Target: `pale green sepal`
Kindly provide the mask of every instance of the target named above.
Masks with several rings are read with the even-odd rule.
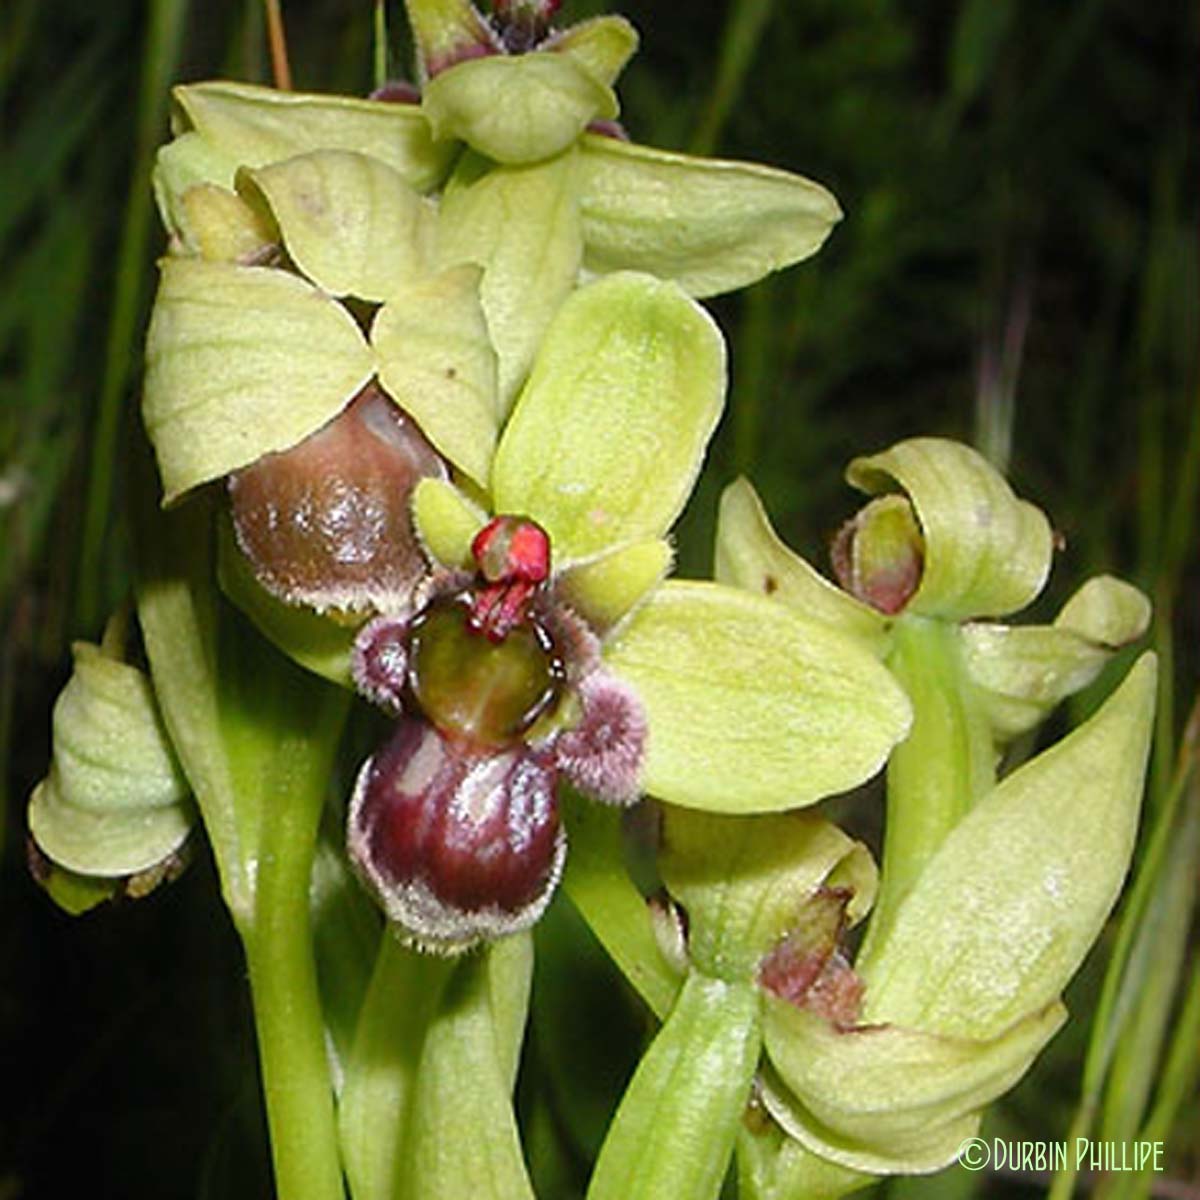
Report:
[[[383,302],[425,268],[421,235],[424,218],[424,201],[396,170],[378,159],[359,153],[337,150],[320,150],[255,169],[245,169],[238,174],[239,189],[259,192],[277,222],[290,257],[303,274],[331,296],[353,296],[371,302]]]
[[[748,479],[740,478],[726,488],[720,500],[715,552],[714,575],[717,581],[767,596],[796,610],[803,617],[826,625],[858,639],[879,655],[887,648],[888,619],[839,588],[783,543],[772,527],[759,497]]]
[[[871,495],[902,489],[912,502],[924,536],[924,564],[920,584],[907,605],[907,612],[956,620],[1004,615],[1024,608],[1040,593],[1049,571],[1053,549],[1051,528],[1042,510],[1015,497],[1007,482],[979,453],[966,445],[939,438],[917,438],[904,441],[877,455],[855,459],[845,473],[850,483]]]
[[[863,782],[882,766],[892,746],[906,735],[912,717],[907,698],[886,670],[856,642],[756,595],[715,584],[668,581],[647,600],[604,652],[607,666],[634,687],[645,708],[650,728],[644,777],[644,790],[681,806],[733,813],[768,812],[810,804]]]
[[[545,50],[566,55],[583,67],[601,83],[611,87],[638,47],[639,39],[636,29],[624,18],[614,15],[605,15],[579,22],[550,37],[541,48]]]
[[[613,91],[573,56],[537,51],[517,56],[493,55],[462,61],[438,74],[423,88],[422,109],[438,139],[460,139],[482,154],[502,164],[519,165],[555,157],[573,144],[591,119],[616,117],[619,108]]]
[[[228,516],[218,518],[218,578],[222,592],[242,611],[265,637],[302,667],[340,686],[353,690],[350,657],[358,627],[348,627],[305,607],[286,604],[270,594],[258,582],[252,567],[239,548]]]
[[[953,1162],[964,1139],[976,1133],[981,1109],[1016,1083],[1067,1017],[1058,1001],[1026,1017],[991,1040],[962,1039],[887,1025],[866,1025],[840,1031],[823,1018],[769,994],[764,999],[763,1034],[766,1053],[774,1070],[763,1073],[765,1106],[786,1132],[815,1154],[849,1168],[870,1174],[927,1173]]]
[[[53,758],[49,776],[37,786],[29,802],[29,828],[38,847],[54,862],[78,874],[115,877],[130,875],[155,865],[176,851],[187,837],[194,820],[188,787],[162,724],[149,678],[141,671],[106,654],[100,647],[82,642],[74,644],[74,672],[55,704],[53,718]]]
[[[839,881],[854,889],[846,910],[851,925],[868,912],[877,887],[877,873],[868,848],[813,812],[795,812],[751,818],[693,812],[664,805],[659,867],[663,883],[688,914],[688,952],[697,967],[710,976],[730,980],[755,978],[760,961],[795,924],[799,912],[836,870]]]
[[[787,1137],[773,1120],[764,1114],[761,1121],[765,1128],[757,1129],[751,1118],[740,1132],[737,1144],[738,1195],[741,1200],[834,1200],[876,1182],[874,1177],[848,1168],[815,1155],[794,1139]]]
[[[481,486],[488,482],[497,431],[497,366],[479,296],[480,271],[474,266],[461,266],[397,287],[375,317],[370,337],[377,356],[380,383],[397,404],[414,418],[427,438],[443,456]]]
[[[468,262],[485,268],[480,294],[499,364],[500,416],[505,416],[526,376],[549,323],[577,282],[582,255],[582,237],[574,186],[574,153],[530,167],[494,168],[478,155],[467,153],[448,183],[442,198],[437,227],[437,257],[442,268]]]
[[[186,259],[167,259],[162,262],[162,277],[147,338],[143,415],[159,462],[166,504],[192,488],[254,462],[265,454],[291,447],[332,419],[371,377],[374,367],[371,352],[351,315],[339,304],[299,278],[281,271]]]
[[[996,738],[1004,742],[1035,727],[1062,700],[1089,685],[1118,648],[1139,638],[1146,631],[1151,615],[1149,600],[1137,589],[1108,575],[1086,582],[1066,604],[1052,626],[1014,627],[976,622],[962,628],[963,657],[973,684],[979,690]]]
[[[423,1044],[409,1111],[409,1140],[403,1151],[397,1200],[533,1200],[511,1101],[513,1067],[525,1014],[518,1001],[527,994],[528,982],[517,977],[531,965],[528,943],[511,945],[506,938],[480,954],[464,956],[457,960]],[[517,985],[521,993],[498,1003],[497,988],[505,988],[504,980],[494,977],[501,971],[510,990]],[[521,956],[520,965],[497,962],[512,953]]]
[[[1137,827],[1155,700],[1156,661],[1149,653],[1135,664],[1120,687],[1084,725],[1004,779],[949,835],[904,900],[869,969],[864,1020],[883,1021],[960,1036],[987,1038],[1057,998],[1094,942],[1117,897],[1129,865]]]
[[[473,571],[475,567],[471,551],[472,540],[488,519],[488,515],[450,482],[433,478],[424,478],[416,485],[411,502],[415,528],[427,554],[444,566]]]
[[[492,483],[497,511],[529,514],[548,530],[559,566],[623,543],[661,536],[679,515],[691,491],[709,439],[720,416],[725,392],[725,347],[719,331],[709,315],[674,285],[641,274],[622,273],[591,283],[572,294],[553,321],[496,453]]]
[[[738,289],[817,253],[842,213],[834,197],[818,183],[784,171],[755,164],[691,157],[590,134],[581,139],[579,191],[587,269],[599,273],[625,269],[641,270],[676,282],[694,296],[706,297]]]
[[[586,1200],[715,1200],[720,1190],[746,1106],[760,1050],[759,996],[753,983],[729,983],[691,972],[665,1023],[641,1061],[613,1119],[599,1155]]]
[[[172,93],[177,107],[173,127],[178,134],[193,128],[225,159],[226,171],[207,180],[231,188],[237,166],[258,167],[316,150],[343,150],[371,155],[397,170],[409,185],[422,193],[432,190],[444,179],[456,151],[453,146],[435,143],[427,120],[417,106],[340,96],[286,92],[249,84],[215,81],[175,87]]]
[[[593,628],[603,634],[618,624],[663,580],[670,569],[672,560],[671,546],[663,539],[635,542],[569,568],[556,578],[556,593],[589,622]]]

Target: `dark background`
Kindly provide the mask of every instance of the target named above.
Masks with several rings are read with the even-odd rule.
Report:
[[[848,215],[817,259],[711,305],[732,343],[732,400],[679,541],[683,573],[708,571],[716,496],[737,472],[751,474],[785,538],[823,566],[828,535],[856,504],[840,476],[847,459],[921,432],[965,438],[1008,467],[1018,491],[1047,509],[1065,541],[1047,597],[1031,615],[1044,617],[1089,574],[1107,569],[1137,581],[1157,602],[1152,642],[1168,657],[1149,811],[1161,804],[1198,674],[1196,488],[1200,457],[1197,393],[1197,7],[1172,0],[734,0],[730,4],[635,0],[622,9],[642,31],[643,48],[620,82],[625,121],[636,141],[767,162],[813,176],[835,191]],[[165,136],[165,84],[219,75],[266,81],[260,6],[254,1],[6,0],[0,7],[0,491],[0,747],[6,803],[0,895],[0,1197],[252,1197],[269,1195],[244,968],[203,850],[183,880],[142,902],[117,904],[74,921],[55,910],[24,869],[24,800],[48,764],[50,706],[67,673],[70,640],[98,637],[105,615],[127,594],[130,573],[123,444],[131,436],[142,336],[161,239],[146,187],[151,151]],[[578,1194],[599,1134],[650,1027],[561,899],[543,928],[536,1012],[519,1099],[544,1200]],[[371,6],[366,0],[284,4],[297,88],[365,93],[371,87]],[[1064,1136],[1075,1102],[1103,948],[1069,997],[1076,1018],[988,1128],[1043,1139]],[[1189,1098],[1173,1115],[1166,1194],[1200,1196],[1194,1072]],[[1040,1195],[1044,1181],[951,1171],[939,1179],[891,1186],[889,1195]],[[394,5],[395,62],[407,62]],[[567,20],[600,9],[568,3]]]

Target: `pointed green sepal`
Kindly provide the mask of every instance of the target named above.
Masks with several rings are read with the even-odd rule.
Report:
[[[74,671],[53,709],[53,758],[49,776],[36,787],[28,805],[29,828],[38,847],[52,862],[76,874],[107,877],[130,876],[154,866],[177,851],[187,837],[195,818],[188,787],[164,729],[149,677],[96,645],[80,642],[73,645]]]
[[[703,297],[735,290],[817,253],[842,213],[834,197],[817,183],[787,172],[753,164],[698,158],[666,152],[597,135],[586,135],[581,142],[579,190],[585,246],[585,266],[596,273],[627,269],[641,270],[675,281],[692,295]]]
[[[352,296],[371,302],[383,302],[424,270],[428,236],[426,226],[432,224],[432,210],[394,168],[375,158],[360,153],[322,149],[263,167],[238,172],[239,189],[268,208],[280,230],[289,255],[302,274],[331,296]]]
[[[419,280],[407,282],[393,290],[390,301],[376,314],[370,339],[378,357],[380,383],[402,409],[410,414],[437,451],[477,483],[485,485],[489,477],[498,424],[497,367],[479,297],[480,272],[477,267],[461,266]]]
[[[446,567],[474,571],[476,566],[471,551],[472,540],[488,519],[488,515],[452,484],[443,480],[427,478],[420,481],[413,493],[412,509],[415,528],[428,555]]]
[[[543,46],[544,50],[566,55],[583,67],[603,85],[611,87],[637,49],[639,41],[637,31],[625,18],[614,15],[605,15],[579,22],[550,37]]]
[[[887,618],[840,589],[784,544],[772,527],[761,502],[750,482],[743,478],[728,486],[720,499],[714,575],[719,582],[762,594],[791,608],[809,620],[819,622],[855,638],[878,654],[887,649]]]
[[[158,459],[167,504],[198,485],[219,478],[268,454],[294,445],[334,417],[371,377],[374,367],[371,351],[352,317],[342,306],[306,282],[283,271],[170,258],[162,263],[162,277],[147,338],[143,416]]]
[[[1108,701],[1085,724],[1005,778],[950,833],[902,903],[888,934],[877,949],[868,974],[866,1018],[957,1036],[987,1038],[1051,1003],[1063,990],[1095,940],[1118,895],[1130,861],[1137,827],[1155,700],[1156,659],[1143,655]]]
[[[708,441],[720,416],[725,390],[725,344],[711,317],[673,285],[643,275],[621,274],[592,283],[572,294],[548,330],[529,380],[507,426],[496,455],[492,483],[497,511],[529,514],[548,530],[559,565],[590,556],[622,543],[662,536],[680,513],[695,482]]]
[[[630,613],[664,579],[671,567],[672,551],[668,542],[658,539],[632,543],[570,568],[558,576],[556,584],[558,594],[600,633],[608,632]]]
[[[754,980],[761,961],[791,929],[804,905],[822,888],[845,887],[851,891],[846,911],[851,926],[869,911],[877,886],[877,873],[868,848],[813,812],[797,812],[750,818],[702,813],[664,806],[659,866],[664,885],[688,914],[688,953],[700,971],[717,978]]]
[[[523,382],[550,321],[577,282],[582,253],[582,238],[573,181],[575,156],[571,154],[536,166],[489,169],[487,161],[471,153],[465,155],[443,193],[438,222],[438,261],[442,267],[471,262],[485,268],[480,293],[493,345],[499,358],[499,388],[505,415]]]
[[[1024,608],[1040,593],[1050,569],[1053,536],[1043,511],[1016,497],[1003,477],[975,449],[946,439],[918,438],[904,441],[879,454],[853,460],[846,473],[850,483],[871,495],[903,489],[912,503],[924,537],[924,564],[919,586],[907,605],[907,611],[955,620],[1004,615]]]
[[[1005,742],[1037,726],[1062,700],[1089,685],[1119,648],[1140,638],[1148,626],[1151,614],[1149,601],[1139,590],[1109,575],[1088,580],[1069,600],[1051,626],[1016,626],[970,623],[962,628],[963,659],[972,681],[980,695],[997,740]]]
[[[907,734],[911,718],[908,700],[887,671],[856,642],[758,596],[719,585],[668,581],[647,600],[604,652],[609,667],[636,689],[650,722],[644,790],[681,806],[733,813],[766,812],[807,805],[860,784],[880,769],[893,745]]]
[[[614,92],[573,56],[537,51],[519,56],[493,55],[463,61],[438,74],[424,88],[421,106],[437,138],[463,140],[476,151],[502,164],[516,165],[542,161],[562,153],[578,139],[591,119],[616,117],[619,110]]]

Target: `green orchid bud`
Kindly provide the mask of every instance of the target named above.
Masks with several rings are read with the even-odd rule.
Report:
[[[114,622],[100,647],[82,642],[74,644],[74,671],[55,706],[53,720],[53,759],[49,775],[35,789],[29,801],[28,820],[34,843],[51,864],[73,875],[114,882],[149,872],[176,858],[195,821],[190,792],[163,726],[150,681],[143,671],[122,661],[121,632]],[[149,878],[134,884],[132,895],[147,889]],[[78,906],[64,892],[69,908]]]

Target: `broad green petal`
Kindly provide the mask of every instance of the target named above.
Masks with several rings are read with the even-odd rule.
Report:
[[[1053,542],[1049,523],[1040,509],[1016,497],[1003,477],[975,450],[957,442],[934,438],[916,438],[901,442],[878,455],[855,459],[846,471],[849,482],[870,495],[902,489],[912,502],[924,536],[924,567],[919,587],[907,605],[907,611],[955,620],[1004,615],[1024,608],[1040,593],[1050,568]]]
[[[261,587],[250,564],[237,546],[231,523],[225,516],[218,519],[218,578],[222,592],[242,611],[265,637],[296,662],[310,671],[342,687],[354,689],[349,659],[358,627],[343,625],[306,607],[286,604]]]
[[[765,595],[809,618],[860,640],[877,654],[886,650],[888,622],[883,615],[837,587],[784,544],[773,529],[762,504],[750,482],[743,477],[727,487],[721,498],[716,539],[714,576],[718,582]]]
[[[1005,778],[950,834],[904,900],[867,973],[866,1018],[952,1035],[987,1038],[1053,1001],[1066,985],[1097,937],[1122,887],[1135,839],[1154,708],[1156,667],[1153,655],[1144,655],[1101,709],[1073,733]]]
[[[718,812],[741,813],[766,812],[807,805],[860,784],[880,769],[893,745],[907,734],[911,717],[908,701],[888,672],[857,643],[761,597],[715,584],[668,581],[638,610],[605,651],[607,666],[633,686],[645,707],[650,726],[644,789],[671,803]]]
[[[877,887],[877,874],[868,849],[813,812],[792,812],[751,818],[694,812],[665,805],[658,865],[664,884],[688,915],[688,954],[699,969],[716,978],[753,980],[761,959],[790,931],[805,903],[837,872],[839,881],[855,889],[847,910],[851,925],[868,912]]]
[[[187,785],[161,721],[150,680],[143,672],[110,656],[97,646],[82,642],[74,644],[74,672],[55,705],[53,717],[53,758],[49,776],[35,789],[29,804],[29,828],[39,848],[56,863],[75,873],[97,876],[126,876],[152,867],[180,848],[195,820]]]
[[[419,481],[412,497],[412,511],[416,530],[427,553],[445,566],[467,570],[475,570],[470,545],[475,535],[488,519],[488,515],[451,483],[444,480],[426,478]]]
[[[675,281],[692,295],[703,297],[735,290],[815,254],[843,214],[833,196],[817,183],[781,170],[752,164],[701,158],[671,153],[596,135],[585,135],[581,142],[579,191],[585,246],[584,266],[597,273],[633,268]]]
[[[479,297],[479,270],[473,267],[462,266],[397,287],[372,324],[371,341],[378,357],[380,383],[397,404],[413,417],[431,443],[449,461],[482,486],[488,481],[497,431],[497,367]]]
[[[555,582],[558,594],[599,632],[607,632],[632,611],[665,577],[671,567],[672,549],[666,541],[658,539],[631,543],[572,567],[560,574]]]
[[[437,228],[439,264],[443,267],[469,262],[484,267],[481,297],[492,342],[499,359],[499,383],[502,415],[506,414],[529,369],[548,324],[577,281],[582,253],[582,238],[574,187],[574,154],[530,167],[494,168],[476,154],[466,154],[442,196]]]
[[[552,324],[497,451],[492,480],[496,511],[528,514],[548,529],[558,564],[590,556],[622,543],[661,536],[677,518],[690,494],[709,439],[720,416],[725,390],[725,344],[711,318],[674,285],[641,275],[619,274],[582,287],[569,298]]]
[[[1118,648],[1135,640],[1145,632],[1151,616],[1149,601],[1136,588],[1106,575],[1089,581],[1074,594],[1051,626],[1021,626],[969,623],[961,631],[964,664],[978,689],[997,740],[1006,741],[1033,728],[1065,698],[1090,685]]]
[[[334,417],[373,375],[372,355],[354,320],[342,306],[302,280],[283,271],[185,259],[163,261],[162,277],[147,338],[143,415],[155,448],[168,504],[192,488],[254,462],[264,454],[291,447]]]
[[[588,19],[570,26],[554,35],[543,44],[542,49],[570,57],[604,85],[610,88],[637,49],[639,41],[637,30],[624,18],[613,14]]]
[[[517,56],[495,55],[474,58],[445,69],[424,86],[421,105],[437,139],[460,139],[480,153],[500,163],[514,165],[546,160],[565,151],[580,135],[593,118],[614,118],[619,110],[615,95],[593,72],[569,55],[537,51]]]
[[[304,275],[333,297],[350,295],[372,302],[383,302],[425,268],[423,227],[429,219],[426,203],[395,169],[378,159],[359,153],[337,150],[319,150],[238,174],[239,186],[259,192],[277,222],[290,257]]]
[[[456,148],[434,142],[427,119],[416,106],[338,96],[287,92],[246,84],[217,81],[177,86],[173,91],[176,108],[172,127],[177,134],[195,129],[229,164],[228,173],[207,180],[230,187],[237,166],[256,167],[320,149],[344,150],[371,155],[397,170],[406,182],[421,193],[434,189],[445,177]]]
[[[719,1193],[747,1103],[760,1048],[758,994],[753,983],[732,984],[690,973],[668,1018],[640,1062],[610,1126],[587,1193],[587,1200],[709,1200]]]
[[[764,1010],[764,1047],[776,1074],[767,1071],[764,1098],[768,1109],[788,1134],[812,1152],[854,1170],[879,1174],[931,1172],[953,1161],[964,1139],[976,1133],[980,1111],[1019,1079],[1066,1018],[1065,1008],[1057,1002],[1028,1016],[989,1041],[956,1038],[887,1025],[866,1025],[839,1031],[822,1018],[768,994]]]

